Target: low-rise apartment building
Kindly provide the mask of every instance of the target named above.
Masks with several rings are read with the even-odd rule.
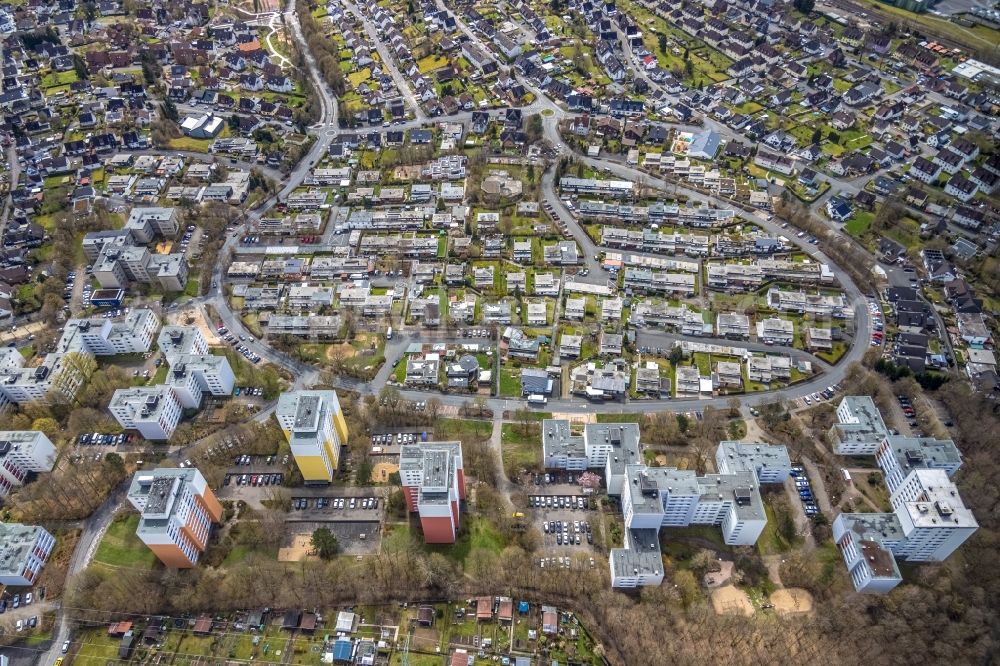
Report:
[[[0,497],[7,495],[13,488],[21,486],[29,473],[49,472],[53,468],[56,458],[56,447],[44,433],[37,431],[0,431]]]
[[[27,587],[35,584],[55,545],[55,538],[41,526],[32,526],[15,523],[0,523],[0,584],[7,586]]]

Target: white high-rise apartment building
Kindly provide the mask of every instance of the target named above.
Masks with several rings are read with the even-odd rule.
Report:
[[[142,515],[136,534],[167,567],[192,568],[206,548],[212,525],[220,521],[223,509],[203,476],[197,469],[189,468],[183,469],[164,468],[136,474],[128,491],[128,500]]]

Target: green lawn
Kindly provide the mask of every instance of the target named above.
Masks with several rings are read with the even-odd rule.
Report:
[[[183,136],[170,139],[168,142],[168,148],[175,150],[195,152],[203,152],[207,153],[210,145],[214,140],[210,139],[199,139]]]
[[[694,361],[697,366],[702,377],[706,377],[711,375],[711,358],[709,354],[698,352],[694,353]]]
[[[502,456],[504,467],[508,477],[516,476],[522,469],[540,471],[542,467],[541,442],[541,432],[538,423],[529,423],[526,429],[521,423],[505,423],[502,427]]]
[[[492,426],[490,422],[479,420],[440,418],[434,423],[434,439],[443,441],[459,439],[464,442],[483,441],[489,438],[492,433]]]
[[[193,298],[198,296],[200,293],[200,280],[197,278],[189,278],[183,292],[184,296]]]
[[[817,351],[815,355],[825,361],[831,364],[836,364],[847,351],[847,344],[841,341],[834,341],[832,350],[828,351]]]
[[[758,551],[761,555],[765,555],[786,552],[791,549],[792,545],[778,532],[778,521],[774,510],[772,506],[769,502],[765,502],[764,506],[767,519],[767,523],[756,545]]]
[[[520,377],[520,370],[512,367],[502,367],[500,372],[499,385],[500,395],[510,397],[521,396],[522,392]]]
[[[164,383],[168,373],[169,369],[169,365],[165,362],[158,368],[157,368],[156,372],[150,380],[149,383],[151,385],[158,385]]]
[[[348,80],[353,88],[357,88],[362,83],[370,79],[371,77],[371,71],[368,67],[348,75]]]
[[[52,72],[42,77],[40,83],[42,87],[48,89],[66,85],[78,81],[78,77],[75,70],[70,70],[61,72]]]
[[[244,560],[251,554],[256,553],[272,559],[277,557],[277,548],[258,548],[253,546],[242,544],[238,544],[233,547],[222,562],[222,567],[226,567],[235,565]]]
[[[866,211],[860,211],[855,213],[854,217],[847,222],[844,227],[845,231],[852,236],[859,237],[865,234],[871,225],[874,219],[874,214]]]
[[[131,514],[125,519],[117,518],[112,522],[100,543],[93,559],[96,563],[117,567],[140,568],[145,569],[152,568],[157,560],[155,556],[139,539],[135,534],[140,518],[138,514]]]
[[[121,640],[108,637],[106,628],[102,627],[94,630],[89,630],[85,633],[77,636],[80,646],[73,660],[81,664],[94,663],[116,663],[118,659],[118,650]]]

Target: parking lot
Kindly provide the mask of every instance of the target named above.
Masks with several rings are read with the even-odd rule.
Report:
[[[248,486],[258,487],[282,485],[284,478],[284,472],[289,460],[289,456],[265,455],[253,455],[245,454],[233,457],[232,462],[233,466],[227,473],[224,479],[223,485]]]
[[[537,562],[539,567],[543,569],[548,568],[579,569],[593,568],[597,566],[597,562],[593,556],[586,557],[580,556],[578,552],[575,556],[549,556],[538,558]]]
[[[802,466],[793,466],[790,473],[794,480],[795,487],[803,506],[806,516],[811,518],[819,513],[819,509],[816,503],[809,480]]]
[[[217,334],[221,338],[235,347],[236,351],[255,364],[260,362],[261,357],[244,344],[247,340],[246,336],[242,335],[237,336],[230,333],[226,327],[221,323],[217,325]]]
[[[282,484],[284,477],[283,473],[275,472],[270,473],[227,473],[224,479],[223,485],[250,486],[258,487],[269,486],[279,486]]]
[[[592,525],[587,519],[581,519],[580,514],[557,513],[554,515],[546,514],[545,518],[542,523],[543,543],[547,546],[565,547],[592,546],[593,542]]]
[[[579,494],[579,487],[573,487],[568,494],[533,494],[528,497],[528,510],[533,513],[535,523],[542,535],[544,548],[558,552],[565,551],[567,555],[589,552],[593,544],[593,528],[590,520],[591,510],[590,496]],[[553,562],[548,566],[561,566],[561,562]]]
[[[113,447],[121,445],[134,440],[134,435],[122,433],[116,434],[86,433],[79,436],[76,442],[78,446],[95,447],[103,446],[106,447]]]
[[[375,433],[371,436],[372,446],[372,453],[386,453],[385,449],[392,446],[397,447],[406,444],[410,444],[428,440],[427,433],[423,431],[400,431],[398,432]]]
[[[342,521],[351,522],[378,520],[380,515],[379,510],[383,503],[379,498],[372,496],[344,497],[336,497],[327,495],[308,497],[297,495],[292,498],[292,505],[288,520],[296,522],[320,520],[334,522]]]
[[[817,405],[824,401],[832,400],[839,389],[839,385],[833,385],[825,389],[797,399],[797,403],[801,406],[807,406]],[[755,410],[752,408],[751,413],[756,416]]]

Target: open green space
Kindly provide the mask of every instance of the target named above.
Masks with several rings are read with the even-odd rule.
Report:
[[[849,220],[845,224],[844,228],[851,236],[859,237],[865,234],[870,227],[874,219],[874,214],[867,211],[859,211]]]
[[[541,434],[538,423],[533,422],[528,424],[516,423],[505,423],[502,427],[502,441],[501,448],[504,467],[510,478],[521,470],[531,470],[540,471],[542,467]]]
[[[111,523],[102,539],[94,556],[94,561],[99,564],[117,567],[141,568],[146,569],[151,568],[157,560],[154,554],[139,539],[136,534],[140,519],[139,515],[132,513],[125,517],[119,516]]]

